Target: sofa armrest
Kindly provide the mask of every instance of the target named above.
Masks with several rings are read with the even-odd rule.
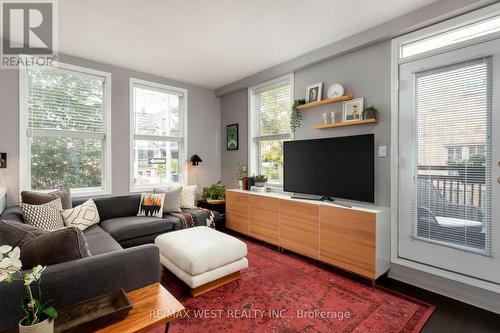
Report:
[[[0,215],[0,219],[2,220],[6,220],[15,222],[24,223],[24,221],[21,209],[19,206],[13,206],[6,208],[4,212]]]
[[[51,304],[59,309],[123,288],[128,292],[160,281],[159,249],[154,245],[148,244],[76,260],[47,267],[42,277],[42,296],[44,301],[51,300]],[[0,331],[16,326],[22,316],[20,301],[25,294],[25,289],[21,281],[15,281],[11,283],[0,283],[0,310],[2,314],[0,318]]]

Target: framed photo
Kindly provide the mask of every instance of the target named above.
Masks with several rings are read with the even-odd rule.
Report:
[[[239,129],[238,124],[230,124],[232,125],[227,125],[226,130],[226,135],[227,141],[226,139],[227,146],[227,150],[238,150],[239,148]]]
[[[357,98],[343,103],[343,122],[347,122],[356,121],[362,120],[362,112],[364,108],[364,98]]]
[[[322,94],[322,82],[317,83],[306,86],[306,99],[308,103],[319,101],[321,100]]]

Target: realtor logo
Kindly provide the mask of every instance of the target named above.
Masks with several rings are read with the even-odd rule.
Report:
[[[0,0],[1,5],[2,31],[1,67],[7,67],[51,65],[55,59],[56,41],[56,4],[54,0],[34,0],[29,2],[10,0]]]

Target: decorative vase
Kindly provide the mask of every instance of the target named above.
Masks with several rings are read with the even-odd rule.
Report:
[[[323,113],[323,118],[324,124],[327,124],[328,123],[327,118],[327,113]]]
[[[238,181],[239,190],[240,188],[242,191],[243,187],[243,181],[244,180],[240,179]]]
[[[19,333],[54,333],[54,322],[55,321],[50,318],[47,319],[34,325],[26,326],[22,325],[23,319],[19,322]]]
[[[266,183],[262,182],[255,182],[255,186],[258,187],[265,187]]]
[[[333,112],[330,112],[331,122],[333,125],[335,122],[335,112],[331,111]]]

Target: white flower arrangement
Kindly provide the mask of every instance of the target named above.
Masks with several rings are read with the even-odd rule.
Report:
[[[55,308],[40,301],[41,297],[41,290],[40,285],[42,274],[46,267],[42,267],[41,265],[34,267],[30,273],[25,273],[22,269],[22,263],[20,259],[21,252],[19,247],[12,248],[11,246],[3,245],[0,248],[0,282],[4,281],[10,283],[15,280],[16,273],[20,275],[22,279],[17,279],[24,281],[28,297],[22,300],[23,311],[26,316],[23,323],[28,326],[36,324],[46,318],[57,319],[57,312]],[[31,285],[36,282],[38,286],[38,299],[34,298]]]

